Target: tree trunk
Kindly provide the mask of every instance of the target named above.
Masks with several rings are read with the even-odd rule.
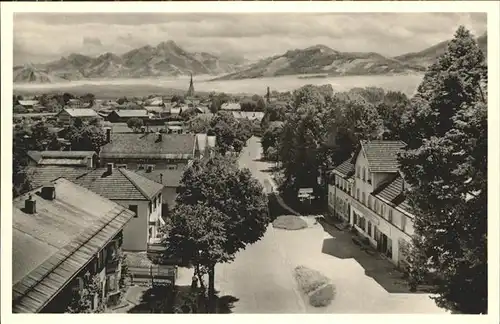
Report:
[[[209,310],[208,308],[209,313],[214,313],[216,312],[215,301],[215,282],[214,284],[215,278],[215,265],[210,265],[208,269],[209,282],[208,293],[208,302]]]

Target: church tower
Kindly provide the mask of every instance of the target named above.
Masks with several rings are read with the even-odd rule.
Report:
[[[187,92],[186,97],[194,97],[194,89],[192,73],[190,73],[191,78],[190,79],[190,83],[189,88]]]

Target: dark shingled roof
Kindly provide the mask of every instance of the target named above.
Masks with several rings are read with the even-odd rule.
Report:
[[[144,133],[120,133],[122,134],[111,133],[111,142],[102,147],[100,155],[103,158],[162,158],[166,159],[171,158],[188,159],[194,157],[195,141],[195,134],[166,134]],[[158,135],[162,135],[162,141],[158,140]]]
[[[381,185],[377,189],[373,191],[372,195],[378,198],[383,199],[391,203],[395,206],[400,208],[410,213],[410,207],[403,192],[403,178],[398,174],[386,183]]]
[[[366,155],[368,161],[369,167],[371,172],[386,172],[390,173],[394,172],[398,172],[399,168],[399,164],[397,160],[397,154],[403,150],[406,145],[403,141],[398,141],[371,140],[373,141],[361,141],[361,146]]]
[[[83,167],[67,166],[49,165],[44,166],[28,167],[27,170],[28,177],[34,187],[41,186],[62,176],[64,176],[66,179],[73,180],[82,175],[92,170]]]
[[[135,171],[140,175],[157,182],[162,184],[167,187],[178,187],[183,176],[184,170],[183,168],[179,169],[169,170],[171,169],[156,169],[156,168],[150,172],[147,172],[147,170],[141,170]],[[160,174],[163,174],[163,177],[160,177]],[[162,182],[160,182],[160,178],[162,178]]]
[[[64,287],[86,266],[99,251],[107,245],[135,214],[124,207],[75,184],[64,178],[60,178],[53,182],[56,192],[55,200],[47,200],[40,197],[37,193],[39,189],[34,190],[13,200],[13,242],[12,266],[13,284],[13,313],[35,313],[41,311],[57,294]],[[30,193],[36,202],[36,214],[25,214],[24,203]]]
[[[355,165],[352,158],[349,158],[349,159],[345,161],[335,168],[335,172],[336,171],[344,175],[344,177],[349,177],[353,174],[354,174],[355,169]]]
[[[113,168],[111,174],[107,173],[107,168],[101,168],[93,170],[79,177],[74,181],[78,184],[111,200],[150,200],[163,189],[162,185],[156,182],[150,180],[132,171],[122,168]]]

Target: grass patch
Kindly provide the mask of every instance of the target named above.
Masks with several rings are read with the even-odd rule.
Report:
[[[284,229],[289,230],[298,230],[302,229],[307,228],[307,224],[304,220],[297,216],[289,215],[285,216],[280,216],[276,218],[273,222],[273,227],[276,228]]]
[[[294,276],[297,282],[300,291],[308,297],[310,305],[317,307],[323,307],[329,305],[335,296],[335,287],[326,276],[315,270],[302,266],[297,266],[294,271]]]

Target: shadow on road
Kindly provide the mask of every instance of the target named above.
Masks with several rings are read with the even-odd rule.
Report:
[[[370,255],[352,242],[352,234],[347,231],[342,231],[324,222],[320,222],[326,232],[330,234],[333,238],[328,238],[323,241],[322,249],[322,253],[330,255],[342,259],[353,259],[363,267],[366,275],[372,278],[389,293],[428,293],[428,291],[417,290],[416,292],[410,292],[409,287],[403,273],[396,268],[392,263],[378,254]]]
[[[177,286],[173,289],[165,286],[156,286],[143,291],[142,296],[139,298],[140,302],[132,308],[128,310],[128,313],[206,313],[205,300],[196,292],[192,290],[190,286]],[[232,313],[232,309],[234,305],[239,299],[230,295],[218,296],[218,292],[216,292],[216,297],[217,313],[224,313],[222,314]]]

